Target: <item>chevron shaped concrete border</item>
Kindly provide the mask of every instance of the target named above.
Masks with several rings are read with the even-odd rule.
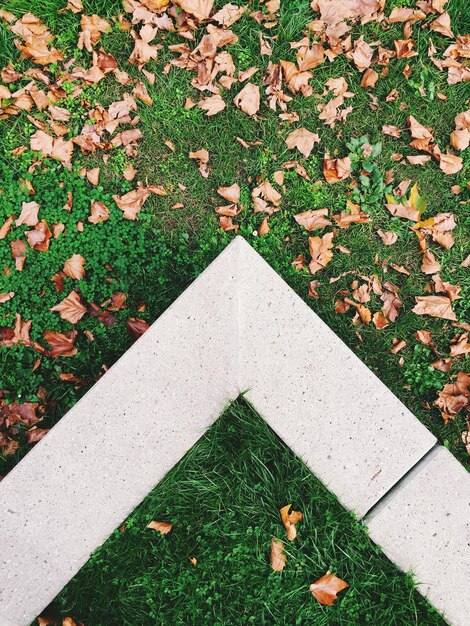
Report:
[[[229,401],[248,388],[247,398],[268,423],[345,505],[370,525],[371,535],[401,568],[414,571],[430,601],[456,626],[467,626],[470,605],[468,561],[470,485],[469,475],[404,406],[289,287],[241,237],[237,238],[0,484],[0,626],[26,626],[49,603],[99,546],[209,427]]]

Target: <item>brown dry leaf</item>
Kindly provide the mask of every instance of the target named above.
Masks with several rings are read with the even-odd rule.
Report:
[[[444,12],[436,19],[429,24],[429,28],[447,37],[454,38],[454,34],[451,29],[451,23],[450,16],[448,12]]]
[[[315,144],[320,142],[320,138],[317,133],[313,133],[302,127],[291,132],[286,139],[286,144],[289,149],[297,148],[305,157],[309,157],[312,150]]]
[[[14,297],[15,293],[16,292],[11,291],[11,292],[0,293],[0,304],[4,303],[10,300]]]
[[[406,347],[406,342],[397,338],[394,338],[392,342],[392,347],[390,351],[394,354],[398,353]]]
[[[95,14],[91,15],[92,16],[83,15],[81,19],[81,31],[78,40],[77,46],[81,51],[84,47],[90,54],[93,50],[93,46],[99,41],[101,34],[111,31],[111,25],[103,18]]]
[[[146,87],[142,81],[137,81],[136,85],[132,91],[132,95],[149,106],[153,106],[153,102],[150,96]]]
[[[40,206],[34,201],[26,203],[22,201],[22,209],[21,213],[19,217],[16,221],[16,227],[23,224],[29,226],[35,226],[38,222],[38,213]]]
[[[129,318],[126,323],[126,325],[129,335],[135,340],[137,339],[147,331],[150,326],[149,323],[142,319],[138,318]]]
[[[363,88],[374,88],[379,78],[379,74],[373,69],[370,68],[365,71],[360,83]]]
[[[389,246],[395,244],[398,238],[398,236],[395,232],[389,231],[385,231],[385,232],[380,229],[376,231],[379,236],[382,240],[384,244]]]
[[[11,229],[15,216],[11,214],[6,220],[0,228],[0,240],[4,239],[7,236]]]
[[[429,250],[425,250],[423,254],[421,267],[421,271],[426,274],[434,274],[440,271],[441,267],[440,263],[436,259],[434,254]]]
[[[206,116],[212,116],[220,112],[225,109],[226,105],[224,101],[220,95],[217,94],[202,100],[198,103],[198,107],[206,111]]]
[[[279,572],[283,570],[286,564],[287,557],[284,553],[284,543],[274,537],[271,540],[271,549],[270,558],[271,568],[275,571]]]
[[[414,208],[408,203],[404,204],[386,203],[385,205],[389,212],[394,216],[403,218],[411,221],[418,222],[420,215],[419,211]]]
[[[310,590],[312,594],[321,604],[325,605],[332,606],[337,597],[337,593],[349,586],[347,583],[328,571],[327,573],[315,582],[310,585]]]
[[[470,343],[468,343],[468,338],[469,334],[467,332],[456,336],[452,339],[450,347],[450,357],[456,357],[464,355],[470,353]]]
[[[63,273],[70,278],[80,280],[85,276],[85,271],[84,266],[86,261],[80,254],[75,254],[67,260],[65,262],[63,269]]]
[[[327,151],[324,156],[323,173],[325,178],[328,183],[333,184],[343,180],[351,175],[351,160],[349,156],[342,158],[331,158]]]
[[[44,330],[44,335],[46,342],[52,347],[48,351],[48,355],[53,358],[60,356],[66,357],[75,356],[78,351],[74,343],[77,335],[77,331],[73,330],[63,333],[48,330]]]
[[[219,187],[217,191],[219,195],[220,195],[229,202],[235,204],[239,203],[240,197],[240,186],[236,183],[235,183],[228,187]]]
[[[73,290],[72,290],[69,295],[65,298],[57,305],[51,308],[51,312],[59,312],[62,319],[66,320],[73,324],[77,323],[83,316],[86,312],[86,308],[82,303],[79,294]]]
[[[98,167],[87,170],[86,175],[88,181],[92,184],[96,186],[99,184],[100,169],[101,168]]]
[[[171,530],[173,526],[173,524],[171,523],[152,520],[147,526],[147,527],[156,531],[163,535],[164,535],[168,534]]]
[[[150,191],[144,187],[139,187],[127,193],[120,197],[116,195],[112,195],[114,200],[119,209],[123,211],[123,217],[126,219],[133,220],[137,219],[138,214],[141,210],[144,203],[150,195]]]
[[[331,261],[333,254],[332,250],[333,246],[332,240],[334,236],[333,232],[324,234],[323,237],[309,237],[309,251],[311,256],[311,260],[309,264],[309,268],[312,275],[325,268],[327,264]]]
[[[34,230],[26,231],[25,234],[27,240],[31,248],[38,251],[46,252],[49,248],[50,239],[52,235],[47,223],[44,219],[35,226]]]
[[[298,214],[294,215],[294,218],[298,224],[306,228],[307,231],[310,231],[332,225],[331,221],[325,218],[328,214],[328,209],[324,209],[312,210],[303,212]]]
[[[302,91],[306,96],[311,90],[308,84],[309,79],[314,75],[309,71],[300,71],[295,64],[289,61],[281,60],[280,63],[289,91],[294,94]]]
[[[105,221],[109,218],[110,214],[109,210],[103,203],[91,201],[91,213],[88,217],[88,221],[92,223],[97,223]]]
[[[263,34],[260,30],[259,34],[260,52],[261,55],[271,56],[272,52],[272,48],[268,41],[263,37]]]
[[[239,19],[244,14],[248,7],[239,7],[231,3],[228,3],[221,8],[218,12],[213,15],[211,19],[219,24],[224,27],[229,27]]]
[[[383,125],[382,128],[381,133],[395,138],[400,138],[401,134],[401,131],[399,127],[392,125]]]
[[[455,382],[444,385],[443,389],[438,392],[438,398],[434,403],[440,410],[445,423],[450,419],[454,419],[457,413],[470,405],[470,374],[463,372],[459,372]]]
[[[454,155],[449,151],[445,153],[441,153],[439,157],[439,166],[442,171],[446,174],[451,175],[457,173],[462,169],[463,165],[463,161],[462,157]]]
[[[68,0],[66,7],[65,7],[64,11],[69,10],[70,10],[74,13],[79,13],[83,11],[83,7],[82,0]]]
[[[370,67],[374,50],[371,46],[364,41],[363,36],[354,42],[354,48],[350,56],[356,66],[360,71],[363,71]]]
[[[255,115],[259,109],[260,105],[260,91],[258,86],[248,82],[245,86],[235,97],[233,101],[236,106],[249,116]]]
[[[285,527],[288,540],[292,541],[296,538],[297,534],[296,524],[302,520],[303,515],[300,511],[291,510],[291,504],[288,504],[279,510],[281,517],[281,519]]]
[[[269,220],[269,216],[266,216],[262,221],[259,227],[258,228],[258,236],[262,237],[263,236],[270,232]]]
[[[417,331],[414,335],[417,340],[418,341],[424,345],[427,345],[431,343],[432,339],[432,332],[424,329],[422,329]]]
[[[408,58],[413,57],[419,55],[414,49],[414,41],[411,39],[406,39],[404,40],[395,40],[394,43],[397,59]]]
[[[199,170],[201,174],[204,178],[208,178],[209,174],[209,170],[207,166],[209,159],[209,152],[205,149],[201,149],[194,152],[189,152],[189,158],[199,160]]]
[[[10,247],[12,256],[15,261],[15,266],[17,271],[22,271],[25,263],[26,257],[26,242],[22,240],[15,240],[10,242]]]
[[[387,319],[382,312],[377,312],[373,314],[372,320],[377,330],[381,330],[386,327],[388,326],[388,321]]]
[[[159,47],[150,45],[150,43],[156,36],[158,29],[157,27],[152,27],[151,24],[145,24],[137,35],[136,31],[131,31],[131,34],[134,40],[134,48],[129,59],[130,63],[135,64],[140,70],[149,61],[157,58],[158,51]]]
[[[432,295],[430,296],[421,296],[415,297],[416,303],[415,307],[411,310],[416,314],[421,315],[429,315],[429,316],[453,321],[457,321],[457,317],[452,309],[452,302],[449,297],[443,296]]]
[[[179,5],[185,12],[191,14],[199,20],[204,20],[208,19],[212,10],[214,4],[214,0],[175,0],[175,3]]]

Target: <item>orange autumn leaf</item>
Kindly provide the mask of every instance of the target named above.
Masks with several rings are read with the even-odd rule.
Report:
[[[337,597],[337,593],[349,586],[347,583],[328,571],[326,574],[310,585],[310,590],[313,596],[323,605],[333,606],[334,602]]]
[[[281,517],[283,523],[286,530],[287,538],[291,541],[296,538],[297,534],[296,524],[302,520],[303,515],[300,511],[291,510],[291,504],[288,504],[279,510]]]
[[[162,535],[164,535],[168,534],[171,530],[173,526],[173,524],[172,523],[153,520],[147,526],[147,528],[152,529],[156,531]]]
[[[212,10],[214,4],[214,0],[175,0],[175,3],[179,5],[183,11],[192,15],[199,20],[205,20],[209,17]]]
[[[331,261],[333,254],[332,250],[333,246],[332,240],[334,236],[333,232],[324,234],[323,237],[309,237],[309,249],[311,257],[311,260],[309,264],[309,268],[312,275],[325,268],[327,264]]]
[[[470,405],[470,374],[460,371],[455,382],[444,385],[443,389],[438,392],[438,398],[434,401],[434,405],[440,409],[443,418],[446,423],[450,419],[454,419],[457,413]]]
[[[18,226],[23,224],[29,226],[35,226],[38,222],[38,212],[40,207],[38,203],[34,201],[29,202],[22,202],[22,210],[18,218],[15,223],[17,227]]]
[[[143,334],[147,331],[150,326],[148,322],[139,318],[129,318],[126,323],[127,329],[130,336],[135,340],[139,338]]]
[[[226,187],[221,186],[217,189],[218,194],[222,196],[224,199],[233,204],[237,204],[240,199],[240,187],[236,182],[230,186]]]
[[[59,312],[62,319],[66,320],[73,324],[78,323],[85,313],[87,309],[83,304],[78,293],[72,290],[69,295],[65,298],[57,305],[51,308],[51,312]]]
[[[284,543],[272,536],[271,541],[271,547],[270,560],[271,568],[275,571],[279,572],[283,570],[286,564],[287,558],[284,552]]]
[[[85,275],[85,270],[84,268],[85,260],[80,254],[75,254],[64,262],[63,273],[67,276],[73,279],[82,279]]]

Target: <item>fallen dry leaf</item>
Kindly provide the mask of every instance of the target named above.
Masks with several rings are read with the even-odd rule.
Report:
[[[77,354],[78,350],[74,344],[77,335],[77,331],[73,330],[63,333],[47,330],[44,333],[44,337],[46,341],[51,347],[48,353],[50,357],[55,358],[59,356],[66,357],[74,356]]]
[[[67,276],[73,279],[82,279],[85,275],[85,270],[84,268],[85,260],[82,256],[78,254],[74,254],[70,258],[66,260],[63,269],[63,273]]]
[[[321,604],[325,605],[332,606],[337,597],[337,593],[349,586],[347,583],[328,571],[327,573],[315,582],[310,585],[310,590],[312,594]]]
[[[153,520],[147,526],[147,528],[152,529],[158,532],[163,535],[164,535],[168,534],[171,530],[173,526],[173,524],[168,522],[164,522]]]
[[[379,236],[384,244],[389,246],[394,244],[397,240],[399,236],[395,233],[391,231],[384,231],[380,230],[380,229],[376,231]]]
[[[281,571],[285,568],[287,558],[284,552],[284,543],[274,537],[271,540],[271,551],[270,558],[271,568],[275,571]]]
[[[313,133],[304,128],[299,128],[289,134],[286,139],[286,144],[289,149],[297,148],[305,157],[309,157],[312,150],[315,144],[320,142],[320,138],[317,133]]]
[[[175,3],[179,5],[185,12],[191,14],[199,20],[205,20],[209,17],[212,10],[214,4],[214,0],[175,0]]]
[[[198,103],[198,107],[206,111],[206,116],[212,116],[216,114],[225,109],[226,105],[224,101],[220,95],[217,94],[202,100]]]
[[[320,209],[314,210],[307,211],[294,215],[294,218],[298,224],[306,228],[306,230],[310,231],[332,225],[331,221],[326,218],[328,214],[328,209]]]
[[[78,293],[72,290],[69,295],[65,298],[57,305],[51,308],[51,312],[59,312],[62,319],[74,324],[78,323],[86,312],[86,307],[84,306]]]
[[[457,317],[452,309],[452,302],[449,297],[443,296],[432,295],[430,296],[421,296],[415,297],[416,303],[415,307],[411,310],[416,314],[421,315],[429,315],[429,316],[453,321],[457,321]]]
[[[233,101],[236,106],[249,116],[255,115],[259,109],[260,105],[260,91],[258,86],[248,82],[243,89],[236,95]]]
[[[239,203],[240,197],[240,186],[236,183],[235,183],[228,187],[219,187],[217,191],[219,195],[220,195],[229,202],[235,204]]]
[[[283,523],[286,530],[287,538],[291,541],[296,538],[297,534],[296,524],[302,520],[303,515],[300,511],[291,510],[291,504],[289,504],[280,509],[281,519]]]
[[[438,392],[438,397],[434,403],[440,410],[445,423],[450,419],[454,419],[457,413],[470,405],[470,374],[463,372],[459,372],[455,382],[444,385],[443,389]]]
[[[325,268],[327,264],[331,261],[333,254],[332,250],[333,246],[332,240],[334,236],[333,232],[324,234],[323,237],[309,237],[309,251],[311,256],[311,260],[309,264],[309,268],[312,275]]]
[[[29,226],[35,226],[38,222],[38,213],[40,206],[34,201],[30,202],[22,202],[22,210],[19,217],[16,221],[16,227],[23,224]]]

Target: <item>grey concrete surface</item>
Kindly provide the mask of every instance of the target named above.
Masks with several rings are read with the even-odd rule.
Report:
[[[403,570],[414,572],[420,590],[439,611],[443,612],[447,621],[456,626],[470,626],[470,477],[466,470],[447,449],[437,445],[364,520],[372,539],[379,544],[387,556]]]

